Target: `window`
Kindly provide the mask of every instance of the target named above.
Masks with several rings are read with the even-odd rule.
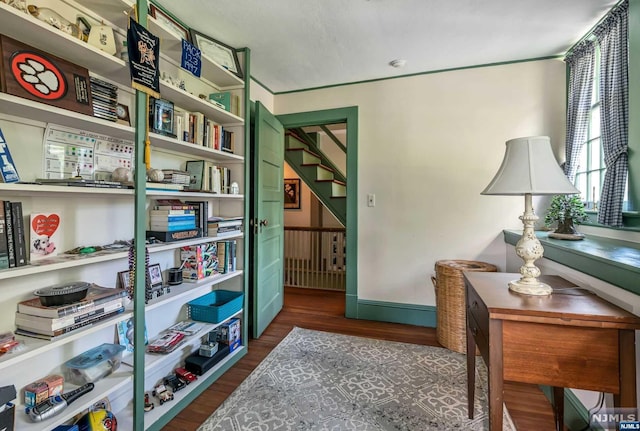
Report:
[[[574,184],[580,191],[581,197],[587,210],[597,212],[600,197],[606,169],[603,152],[601,136],[601,103],[600,80],[600,49],[596,45],[595,54],[594,76],[592,90],[591,107],[589,117],[589,122],[586,140],[582,146],[579,163],[576,172]],[[628,183],[628,178],[625,189],[623,207],[624,212],[630,210]]]

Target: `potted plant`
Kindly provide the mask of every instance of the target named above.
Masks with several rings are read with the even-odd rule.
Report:
[[[584,205],[579,195],[555,195],[552,199],[549,207],[545,215],[544,223],[548,227],[556,226],[555,230],[548,237],[563,239],[583,239],[584,235],[577,232],[575,226],[580,224],[588,220]]]

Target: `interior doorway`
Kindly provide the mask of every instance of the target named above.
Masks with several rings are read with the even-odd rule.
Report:
[[[343,227],[345,236],[349,240],[344,243],[345,311],[345,317],[357,318],[357,295],[358,291],[357,256],[358,231],[357,226],[357,194],[358,186],[357,182],[358,116],[358,107],[348,107],[324,110],[280,115],[276,116],[286,130],[302,129],[307,133],[313,133],[333,125],[341,124],[345,136],[342,141],[346,143],[345,152],[344,171],[349,177],[345,185],[345,195],[344,202],[345,210]],[[314,208],[313,222],[326,224],[327,218],[322,207],[312,201],[309,196],[308,205]]]
[[[346,122],[319,126],[308,126],[286,130],[284,177],[285,196],[284,211],[284,286],[292,288],[326,290],[344,294],[346,290],[346,229],[342,222],[346,217],[346,193],[339,188],[346,186]],[[324,205],[328,200],[341,202],[330,206]],[[327,183],[332,183],[335,187],[327,187]],[[310,174],[303,173],[306,168]],[[316,187],[319,181],[322,187]]]

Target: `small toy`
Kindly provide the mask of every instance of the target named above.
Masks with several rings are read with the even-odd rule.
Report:
[[[161,405],[168,401],[173,401],[174,397],[173,393],[169,390],[167,388],[164,384],[158,384],[160,385],[156,385],[152,392],[152,395],[158,398]]]
[[[197,376],[184,368],[180,367],[174,370],[179,379],[183,381],[188,385],[191,382],[197,380]]]
[[[150,397],[148,393],[145,393],[144,400],[144,411],[147,412],[153,410],[155,406],[153,402],[150,401]]]
[[[164,378],[164,385],[170,388],[174,393],[182,389],[186,386],[186,383],[178,378],[175,374],[170,374]]]

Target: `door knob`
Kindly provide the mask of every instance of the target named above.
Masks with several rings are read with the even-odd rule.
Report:
[[[259,221],[259,225],[262,227],[264,227],[268,226],[268,220],[266,219],[264,219]]]

